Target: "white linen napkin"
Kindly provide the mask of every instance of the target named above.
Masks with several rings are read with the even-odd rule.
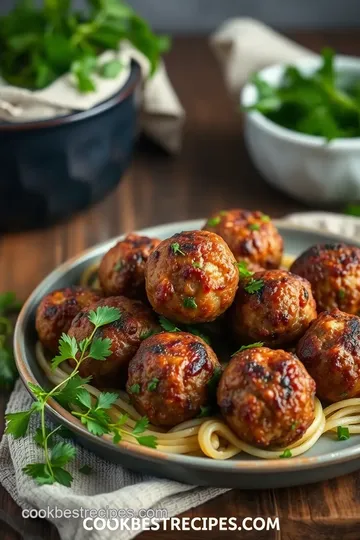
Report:
[[[260,70],[269,65],[277,63],[292,63],[303,56],[316,56],[312,52],[273,30],[259,21],[249,18],[235,18],[224,22],[210,38],[210,44],[221,65],[227,87],[234,98],[238,100],[241,88],[246,82],[251,74]]]
[[[169,80],[164,63],[161,61],[157,70],[153,76],[149,77],[150,68],[148,59],[128,42],[123,42],[117,51],[107,51],[99,57],[100,64],[117,58],[122,63],[123,68],[116,79],[105,79],[94,75],[96,91],[85,94],[78,92],[73,82],[72,75],[68,74],[61,77],[45,89],[34,91],[24,89],[9,85],[0,78],[0,119],[9,122],[19,122],[33,120],[39,120],[67,114],[73,111],[86,110],[106,100],[119,91],[129,78],[131,59],[136,60],[140,64],[142,79],[141,111],[143,120],[143,128],[145,132],[168,151],[175,154],[181,149],[182,129],[185,119],[185,112]]]
[[[106,461],[80,446],[76,445],[77,455],[76,460],[67,467],[75,479],[70,489],[57,484],[50,486],[39,486],[21,471],[27,463],[41,460],[42,450],[37,447],[32,438],[38,425],[32,420],[27,437],[14,440],[11,436],[4,435],[0,444],[0,482],[18,504],[23,508],[29,509],[34,508],[42,509],[47,507],[65,509],[94,508],[98,509],[107,507],[116,509],[131,508],[138,510],[143,508],[166,509],[169,517],[182,513],[191,507],[195,507],[227,491],[227,489],[199,487],[182,484],[171,480],[161,479],[129,471],[123,467]],[[350,238],[359,237],[360,229],[360,218],[322,212],[290,214],[284,221],[345,235]],[[81,519],[56,519],[50,519],[57,527],[62,539],[81,540],[85,537]],[[15,412],[28,409],[32,400],[22,383],[18,381],[8,403],[7,412]],[[90,540],[109,540],[115,536],[110,530],[99,531],[86,532],[86,537]],[[142,531],[123,531],[119,537],[123,540],[130,540]],[[77,469],[85,464],[93,469],[89,476],[82,475]]]

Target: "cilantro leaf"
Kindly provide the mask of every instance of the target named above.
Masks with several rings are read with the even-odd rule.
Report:
[[[264,342],[257,342],[247,345],[242,345],[238,350],[234,352],[231,356],[235,356],[236,354],[240,353],[245,350],[253,348],[262,347],[264,346]]]
[[[118,394],[109,392],[102,392],[99,396],[97,400],[96,408],[99,409],[108,409],[115,403],[119,396]]]
[[[69,379],[67,383],[61,388],[60,392],[58,392],[53,396],[57,398],[56,399],[62,406],[67,407],[69,403],[73,403],[76,401],[79,390],[86,384],[90,381],[91,377],[82,378],[77,374]]]
[[[162,316],[159,317],[159,322],[161,326],[163,329],[164,330],[168,332],[177,332],[182,331],[176,325],[166,318]]]
[[[199,337],[209,345],[211,345],[211,341],[209,337],[201,332],[197,327],[191,325],[187,325],[186,328],[187,331],[192,334]]]
[[[200,412],[197,416],[197,418],[209,417],[212,416],[213,412],[213,407],[210,405],[206,405],[208,406],[201,406],[200,408]]]
[[[157,439],[156,437],[152,435],[147,435],[149,436],[143,436],[137,437],[137,440],[140,445],[146,446],[152,448],[157,448]]]
[[[118,60],[113,60],[102,64],[99,68],[99,73],[101,77],[109,79],[113,79],[116,78],[123,69],[123,64]]]
[[[153,335],[157,334],[158,333],[157,331],[153,329],[148,329],[150,330],[144,331],[140,334],[140,340],[144,340],[147,339]]]
[[[100,423],[95,420],[91,418],[81,417],[81,421],[87,428],[89,432],[97,436],[101,436],[104,434],[109,432],[109,429]]]
[[[79,468],[79,472],[85,475],[89,475],[92,471],[92,467],[86,464]]]
[[[183,306],[186,308],[195,309],[198,307],[196,301],[194,297],[184,297],[183,302]]]
[[[71,337],[67,334],[63,333],[59,342],[59,352],[60,354],[54,357],[51,362],[51,367],[53,371],[63,362],[69,359],[75,359],[79,349],[75,337]]]
[[[178,242],[175,242],[171,244],[172,253],[173,252],[176,256],[176,254],[181,254],[179,255],[185,256],[185,253],[181,250],[180,245]]]
[[[93,406],[92,405],[91,394],[84,388],[80,388],[77,393],[76,396],[77,401],[78,401],[85,407],[89,409]]]
[[[54,445],[51,451],[51,462],[52,466],[57,467],[61,467],[65,465],[70,461],[74,459],[76,454],[76,450],[74,446],[69,443],[61,441]]]
[[[248,283],[246,284],[244,288],[246,292],[250,293],[248,294],[253,294],[260,291],[263,287],[264,285],[264,281],[261,279],[256,280],[254,279],[250,279]]]
[[[0,347],[0,387],[6,388],[10,388],[13,384],[17,376],[17,370],[12,350],[5,346]]]
[[[144,432],[147,428],[149,424],[149,421],[147,417],[145,416],[144,416],[137,421],[134,428],[132,432],[133,435],[138,435]]]
[[[245,261],[240,261],[236,263],[237,267],[238,267],[239,273],[240,278],[243,278],[252,277],[254,273],[248,269],[248,263]]]
[[[103,361],[112,354],[111,347],[111,343],[112,343],[111,339],[107,338],[98,338],[93,340],[90,347],[89,356],[95,360]]]
[[[120,319],[121,315],[119,309],[113,307],[105,306],[100,306],[94,311],[90,311],[88,315],[89,320],[94,326],[98,328],[108,324],[110,324]]]
[[[33,463],[27,465],[23,468],[23,472],[34,479],[39,485],[52,484],[55,482],[55,479],[48,469],[47,465],[44,463]]]
[[[113,431],[114,433],[113,438],[113,442],[114,444],[118,444],[122,439],[122,436],[119,430],[115,429]]]
[[[28,386],[34,395],[39,399],[44,398],[42,397],[46,396],[47,392],[38,385],[28,382]]]
[[[73,479],[72,475],[67,471],[61,467],[53,467],[53,473],[55,481],[62,485],[67,486],[65,487],[70,487]]]
[[[30,410],[6,414],[5,417],[7,424],[5,431],[5,433],[13,435],[14,438],[18,438],[22,437],[26,434],[28,427],[31,415],[34,412],[31,408]]]
[[[140,384],[136,383],[134,383],[134,384],[130,386],[129,391],[130,389],[130,393],[135,394],[139,394],[140,392]]]
[[[41,428],[37,428],[35,434],[33,438],[34,441],[38,446],[43,447],[45,442]],[[51,446],[53,441],[53,436],[54,438],[55,434],[51,435],[51,431],[47,428],[45,428],[45,437],[47,438],[47,442],[48,446]],[[58,435],[60,430],[56,432]]]
[[[147,386],[148,391],[155,391],[158,385],[159,381],[159,379],[155,377],[153,377],[149,382]]]

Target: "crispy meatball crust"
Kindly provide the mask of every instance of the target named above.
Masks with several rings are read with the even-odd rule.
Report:
[[[315,301],[312,294],[310,283],[305,279],[284,270],[267,270],[253,274],[253,277],[240,280],[239,289],[231,312],[234,335],[238,343],[250,343],[260,341],[269,346],[283,346],[293,343],[303,335],[311,323],[317,316]],[[259,282],[260,288],[251,294],[246,289],[250,290],[249,286],[254,280]]]
[[[204,229],[214,232],[223,238],[238,261],[243,260],[263,268],[271,269],[279,267],[282,259],[283,251],[283,240],[276,228],[268,216],[259,211],[252,211],[241,209],[232,209],[234,210],[223,211],[213,214],[206,222]]]
[[[295,355],[281,350],[273,350],[262,347],[245,350],[235,355],[225,369],[220,381],[217,392],[217,401],[226,422],[238,437],[246,442],[263,448],[272,447],[285,447],[301,438],[314,419],[315,401],[315,382]]]
[[[119,242],[105,254],[100,264],[98,274],[101,287],[106,296],[112,296],[123,295],[129,298],[141,299],[142,300],[146,299],[144,270],[146,262],[151,252],[160,242],[160,240],[134,234],[128,234],[125,239]]]
[[[55,354],[58,349],[58,342],[63,332],[67,333],[74,317],[85,307],[91,303],[99,300],[102,295],[100,292],[79,286],[74,286],[56,290],[44,296],[37,309],[36,316],[36,329],[40,340],[44,347]]]
[[[335,402],[347,398],[360,397],[360,317],[342,312],[337,309],[327,312],[322,312],[312,324],[297,345],[297,353],[300,359],[316,382],[318,396],[325,401]]]
[[[145,269],[146,289],[149,301],[156,312],[177,322],[184,323],[199,323],[213,321],[225,311],[232,304],[238,285],[239,275],[235,259],[224,240],[217,235],[207,231],[190,231],[180,233],[160,243],[150,255]]]
[[[295,260],[290,269],[294,273],[302,276],[310,282],[317,305],[318,311],[330,310],[334,308],[338,308],[346,313],[356,314],[360,314],[360,248],[349,246],[345,244],[326,244],[324,245],[316,245],[307,250]]]
[[[128,379],[126,388],[137,411],[141,414],[147,416],[153,425],[170,427],[195,417],[200,413],[201,406],[205,405],[208,400],[208,384],[216,368],[221,367],[213,350],[200,338],[191,334],[179,332],[157,334],[144,341],[129,364]]]
[[[81,311],[73,320],[68,334],[79,342],[90,335],[93,329],[92,323],[88,320],[88,314],[91,310],[95,310],[99,307],[107,306],[116,308],[120,310],[121,316],[119,320],[98,329],[96,333],[97,338],[108,338],[112,341],[111,348],[112,354],[103,361],[99,361],[91,358],[84,361],[80,366],[79,372],[82,377],[92,376],[91,384],[97,387],[123,388],[125,386],[127,370],[130,359],[134,356],[142,341],[152,332],[160,331],[160,328],[151,310],[140,301],[120,297],[109,297],[92,304]]]

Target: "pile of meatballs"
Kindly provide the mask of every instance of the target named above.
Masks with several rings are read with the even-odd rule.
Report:
[[[333,402],[360,395],[360,272],[360,248],[339,244],[314,245],[294,261],[289,272],[280,268],[283,254],[283,240],[269,217],[261,212],[236,209],[216,213],[209,217],[202,230],[182,232],[164,240],[131,234],[111,248],[102,258],[98,271],[100,290],[75,286],[54,291],[44,297],[37,309],[36,326],[40,341],[49,353],[56,354],[60,336],[64,332],[80,341],[91,334],[92,327],[87,314],[99,306],[110,306],[120,309],[120,319],[99,329],[97,337],[111,338],[111,354],[104,362],[89,358],[79,367],[81,377],[91,376],[93,385],[99,388],[125,388],[134,407],[154,425],[168,429],[200,415],[206,406],[217,406],[224,420],[241,440],[262,448],[285,447],[301,438],[314,419],[315,393],[324,402]],[[217,354],[195,329],[203,325],[221,325],[223,342],[234,340],[236,353],[226,359],[225,367],[219,362]],[[158,317],[170,321],[175,331],[164,331]],[[217,383],[216,397],[212,390]]]

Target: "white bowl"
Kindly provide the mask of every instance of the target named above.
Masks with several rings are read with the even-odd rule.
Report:
[[[256,166],[269,183],[296,198],[313,205],[349,202],[360,198],[360,138],[336,139],[330,142],[321,137],[307,135],[290,130],[276,124],[257,111],[245,112],[245,138],[248,150]],[[360,58],[337,56],[335,63],[336,70],[344,81],[360,79]],[[274,65],[260,71],[260,77],[272,85],[279,85],[286,65]],[[316,70],[321,62],[320,58],[306,57],[294,63],[303,74],[310,74]],[[243,89],[241,96],[241,105],[247,107],[255,103],[257,96],[257,91],[253,84],[248,83]]]

